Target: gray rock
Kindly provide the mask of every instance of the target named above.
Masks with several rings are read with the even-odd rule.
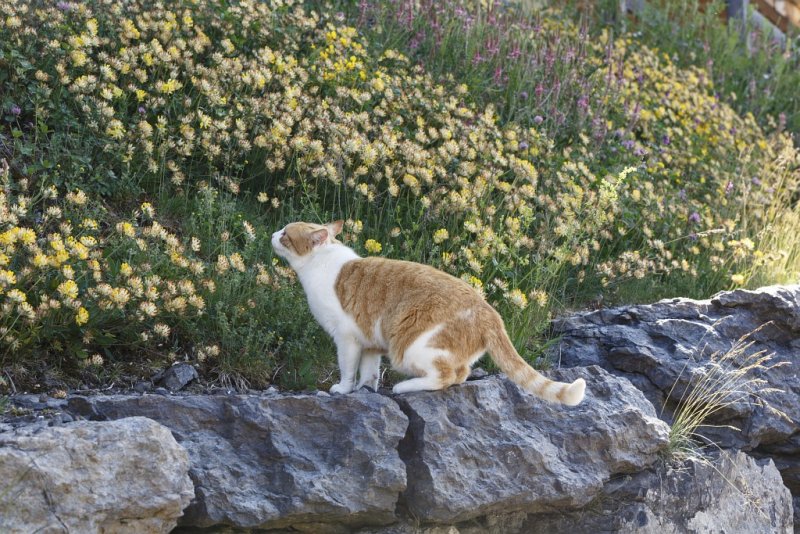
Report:
[[[185,363],[177,363],[166,370],[158,380],[158,384],[174,392],[180,390],[193,380],[198,379],[198,374],[196,370],[191,364]]]
[[[770,461],[758,461],[741,452],[733,453],[723,452],[720,457],[690,460],[681,465],[669,466],[660,462],[640,473],[616,477],[606,483],[603,489],[589,505],[577,511],[563,510],[539,514],[520,512],[492,514],[466,522],[434,526],[414,524],[408,521],[388,527],[359,531],[359,534],[549,534],[558,532],[601,533],[683,534],[688,532],[703,533],[790,533],[792,529],[791,495],[781,482],[780,474]]]
[[[186,452],[163,425],[142,417],[134,417],[110,423],[80,422],[48,428],[27,427],[0,434],[0,532],[130,532],[153,533],[170,532],[193,496],[193,485],[188,475],[189,461]]]
[[[56,410],[60,410],[64,409],[67,403],[65,399],[60,399],[52,398],[46,395],[20,394],[8,396],[11,405],[20,408],[39,411],[45,409]]]
[[[468,380],[476,380],[484,378],[488,376],[488,372],[484,369],[479,367],[474,367],[471,371],[468,377]]]
[[[133,388],[136,392],[143,393],[151,391],[153,388],[153,383],[149,381],[140,381],[135,384]]]
[[[579,405],[572,408],[546,402],[526,394],[508,380],[495,377],[470,382],[438,392],[424,392],[395,396],[409,419],[409,432],[399,449],[408,467],[408,488],[404,494],[404,505],[412,516],[424,522],[455,523],[490,514],[520,511],[540,512],[557,507],[566,509],[582,507],[591,501],[613,475],[636,472],[654,463],[668,444],[668,426],[657,418],[652,405],[627,381],[613,376],[598,367],[548,372],[555,379],[569,382],[581,376],[587,381],[587,398]]]
[[[771,457],[781,471],[785,483],[796,496],[800,496],[800,344],[800,285],[766,287],[755,291],[741,290],[720,293],[708,300],[670,299],[651,305],[627,306],[577,314],[554,321],[555,334],[563,336],[551,356],[563,366],[599,365],[616,374],[626,377],[652,401],[666,420],[671,421],[672,411],[690,385],[690,378],[704,372],[713,353],[728,351],[744,335],[753,343],[747,351],[772,353],[775,362],[786,363],[760,375],[773,390],[763,395],[766,404],[753,398],[738,402],[708,420],[717,427],[703,427],[700,432],[722,447],[745,450],[757,457]],[[733,426],[737,431],[722,425]]]
[[[397,447],[407,428],[407,419],[392,400],[376,394],[355,393],[344,396],[320,397],[313,395],[294,395],[263,397],[233,395],[164,397],[155,395],[72,398],[69,407],[71,412],[102,419],[117,419],[135,414],[155,419],[170,428],[179,442],[188,450],[192,462],[191,475],[196,487],[196,498],[186,511],[182,525],[202,527],[221,524],[250,528],[289,528],[320,532],[323,524],[330,528],[349,529],[356,526],[388,524],[396,520],[395,509],[399,495],[406,488],[406,469],[398,454]]]
[[[757,461],[743,452],[723,452],[718,459],[692,459],[679,466],[650,469],[638,474],[607,484],[603,496],[581,513],[540,516],[526,519],[520,532],[533,533],[568,532],[635,532],[645,534],[680,534],[688,532],[708,533],[715,532],[744,533],[792,533],[792,493],[782,484],[781,475],[770,460]]]

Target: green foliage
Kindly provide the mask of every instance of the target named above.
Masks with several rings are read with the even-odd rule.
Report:
[[[309,314],[303,293],[288,268],[271,255],[270,234],[290,221],[346,219],[343,241],[360,253],[422,261],[465,279],[503,313],[515,344],[534,361],[552,314],[592,301],[645,300],[657,295],[702,296],[735,285],[788,279],[800,270],[800,242],[793,232],[771,233],[795,224],[798,153],[788,136],[768,127],[766,101],[718,98],[719,67],[690,66],[632,38],[577,25],[554,8],[534,14],[516,6],[460,2],[369,4],[304,5],[291,2],[203,3],[191,10],[178,3],[43,4],[34,9],[10,0],[0,0],[0,166],[3,190],[0,208],[0,367],[18,369],[40,365],[102,375],[113,362],[139,363],[143,370],[179,359],[194,361],[207,375],[238,384],[275,382],[297,388],[327,383],[335,366],[332,345]]]

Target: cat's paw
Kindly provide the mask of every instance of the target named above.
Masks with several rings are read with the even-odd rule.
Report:
[[[352,390],[352,386],[349,386],[340,382],[332,386],[329,391],[332,394],[349,394]]]

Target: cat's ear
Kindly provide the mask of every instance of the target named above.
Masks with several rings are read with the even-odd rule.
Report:
[[[310,238],[311,236],[312,247],[315,248],[328,241],[328,231],[326,228],[322,228],[311,233]]]
[[[338,220],[333,222],[326,225],[326,226],[331,233],[331,236],[334,237],[338,235],[342,232],[344,221],[342,220]]]

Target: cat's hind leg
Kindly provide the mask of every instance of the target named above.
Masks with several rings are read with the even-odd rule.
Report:
[[[362,351],[359,367],[359,381],[355,389],[357,390],[365,386],[372,388],[372,389],[377,392],[380,375],[380,369],[381,355],[367,351]]]
[[[426,375],[426,376],[405,380],[395,385],[392,389],[393,393],[405,393],[417,391],[432,391],[441,389],[440,381],[437,376]]]
[[[399,371],[418,376],[399,383],[393,387],[393,393],[404,393],[416,391],[429,391],[441,389],[442,385],[440,372],[436,362],[449,356],[447,351],[430,346],[431,339],[441,330],[443,325],[439,325],[418,336],[404,351],[401,360],[397,366]]]

